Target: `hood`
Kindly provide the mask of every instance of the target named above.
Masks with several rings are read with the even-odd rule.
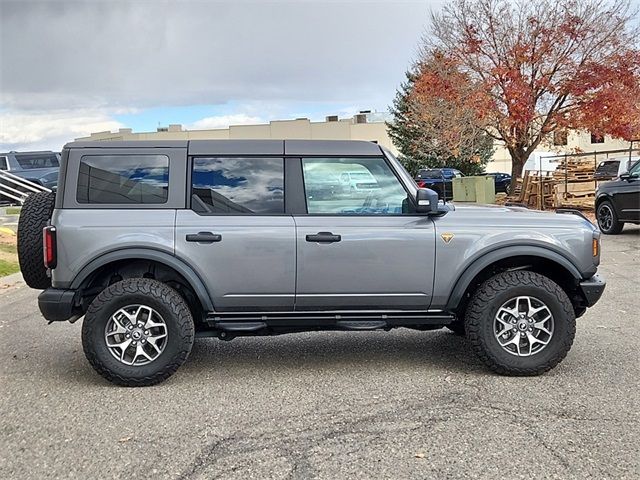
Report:
[[[452,204],[452,216],[473,220],[486,225],[512,225],[516,227],[551,228],[563,227],[568,228],[588,228],[592,230],[597,230],[596,226],[580,214],[577,210],[573,213],[568,209],[560,213],[552,211],[541,211],[528,209],[524,207],[476,204],[454,204]]]

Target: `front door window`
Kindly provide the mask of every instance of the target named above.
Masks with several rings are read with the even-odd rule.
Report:
[[[409,204],[406,191],[383,158],[307,158],[302,161],[308,214],[373,215],[391,215],[407,213]]]

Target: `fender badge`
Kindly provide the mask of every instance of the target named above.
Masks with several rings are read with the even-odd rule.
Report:
[[[449,233],[442,233],[441,236],[442,240],[447,244],[453,239],[454,235],[455,234]]]

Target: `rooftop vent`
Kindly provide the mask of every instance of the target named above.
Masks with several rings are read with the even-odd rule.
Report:
[[[367,119],[366,114],[360,113],[355,115],[354,115],[353,119],[355,124],[363,124],[367,123]]]
[[[326,122],[336,122],[339,120],[338,115],[328,115],[330,116],[326,116],[325,119]]]

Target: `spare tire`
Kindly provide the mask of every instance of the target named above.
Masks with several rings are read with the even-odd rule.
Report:
[[[44,265],[43,254],[43,229],[47,226],[54,207],[55,194],[51,192],[39,192],[30,194],[24,202],[19,219],[17,237],[17,247],[20,267],[23,278],[29,287],[36,289],[45,289],[51,287],[51,280],[47,274],[47,270]]]

